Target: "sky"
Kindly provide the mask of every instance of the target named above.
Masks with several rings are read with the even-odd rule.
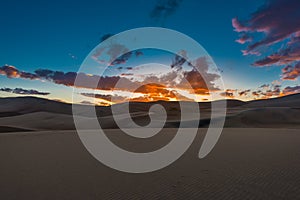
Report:
[[[223,1],[193,0],[157,0],[147,1],[141,0],[111,1],[91,0],[79,1],[35,1],[31,0],[23,1],[1,1],[0,25],[2,30],[0,40],[1,47],[0,60],[0,97],[31,95],[68,102],[72,102],[74,80],[81,65],[93,54],[92,50],[104,39],[127,30],[143,27],[162,27],[178,31],[189,36],[202,45],[211,57],[219,70],[213,74],[206,69],[210,67],[205,58],[191,60],[192,65],[187,61],[182,64],[175,63],[175,68],[170,67],[176,62],[176,56],[170,53],[152,49],[142,49],[127,57],[119,57],[122,62],[113,63],[110,59],[112,72],[105,74],[108,76],[102,84],[114,83],[121,79],[132,86],[133,84],[139,87],[138,91],[134,91],[127,85],[123,88],[119,88],[112,94],[113,87],[104,87],[99,83],[97,88],[81,87],[82,91],[76,91],[76,103],[96,103],[102,105],[108,105],[128,100],[131,93],[136,101],[166,100],[189,100],[204,101],[209,100],[207,89],[214,88],[222,97],[246,100],[270,98],[292,94],[300,92],[299,80],[300,70],[300,4],[299,0],[250,0],[246,1],[234,0]],[[212,84],[203,85],[203,79],[193,73],[193,67],[198,67],[209,77]],[[185,77],[192,82],[191,86],[195,90],[196,98],[191,97],[191,92],[182,81]],[[221,77],[225,88],[219,88],[214,84]],[[147,81],[154,77],[160,77],[155,85]],[[87,74],[83,77],[96,77],[100,74]],[[127,49],[125,46],[117,49],[117,51]],[[181,51],[181,58],[187,56]],[[155,65],[150,63],[162,63]]]

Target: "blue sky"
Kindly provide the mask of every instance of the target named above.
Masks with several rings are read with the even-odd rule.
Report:
[[[82,1],[21,1],[11,0],[9,1],[1,1],[0,25],[2,31],[0,39],[1,48],[0,59],[1,66],[6,64],[14,66],[20,70],[28,72],[32,72],[40,68],[67,72],[69,71],[76,72],[84,59],[94,47],[99,44],[103,35],[110,33],[115,34],[130,29],[147,26],[161,26],[179,31],[191,37],[201,44],[209,53],[217,65],[223,72],[223,80],[227,88],[236,89],[245,89],[258,87],[263,84],[280,79],[281,67],[254,67],[250,64],[257,60],[256,56],[243,56],[241,50],[247,47],[235,42],[239,35],[232,26],[232,20],[235,16],[246,20],[255,11],[264,4],[265,0],[253,0],[249,1],[231,0],[225,1],[221,0],[213,1],[206,0],[202,1],[190,0],[183,0],[174,13],[163,20],[155,21],[148,15],[158,1],[129,0],[125,1],[92,1],[88,0]],[[49,91],[53,90],[51,98],[64,98],[58,93],[65,90],[70,91],[70,88],[48,82],[14,79],[0,76],[0,87],[18,87]]]

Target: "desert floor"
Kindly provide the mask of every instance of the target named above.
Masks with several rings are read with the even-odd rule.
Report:
[[[159,171],[143,174],[130,174],[116,171],[103,165],[91,156],[81,143],[75,131],[49,131],[0,133],[0,199],[10,200],[17,199],[100,199],[265,199],[300,199],[300,138],[299,129],[275,129],[225,128],[219,141],[211,153],[205,159],[198,159],[197,155],[205,133],[205,129],[200,129],[197,137],[192,145],[182,157],[171,165]],[[163,146],[163,143],[169,141],[175,133],[175,129],[165,129],[161,136],[143,143],[138,139],[127,140],[120,136],[120,131],[116,130],[106,130],[109,137],[125,149],[132,149],[138,151],[146,151]]]

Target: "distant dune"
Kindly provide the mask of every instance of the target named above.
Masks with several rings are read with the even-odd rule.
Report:
[[[75,130],[72,113],[72,105],[70,104],[33,97],[18,97],[16,98],[0,98],[0,126],[5,128],[0,129],[0,132],[5,132],[9,129],[32,130],[32,131],[47,130]],[[225,127],[231,127],[229,128],[240,127],[265,128],[274,128],[278,127],[287,128],[296,128],[300,127],[300,94],[297,94],[278,98],[263,100],[258,100],[246,102],[235,100],[227,100],[227,113]],[[137,102],[130,103],[130,112],[133,119],[138,125],[146,125],[149,121],[148,109],[155,103],[158,103],[165,107],[168,114],[168,118],[165,127],[168,128],[175,128],[180,126],[180,107],[178,102],[168,102],[160,101],[147,103]],[[97,106],[96,109],[98,118],[102,128],[106,128],[113,129],[118,128],[112,116],[110,107]],[[199,120],[199,127],[207,127],[209,124],[211,111],[210,102],[198,103],[201,113],[201,119],[194,118],[192,111],[189,120]],[[88,121],[90,116],[85,110],[90,105],[80,105],[82,108],[81,119]],[[115,106],[122,106],[122,104],[114,105]]]

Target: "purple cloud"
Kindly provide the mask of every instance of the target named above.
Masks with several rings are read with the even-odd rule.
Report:
[[[242,37],[236,41],[242,43],[248,42],[248,37],[255,33],[260,32],[264,33],[264,37],[262,39],[254,41],[248,46],[246,50],[242,50],[244,55],[261,55],[261,50],[274,44],[281,42],[285,43],[283,47],[270,55],[253,63],[254,66],[285,65],[296,61],[300,61],[300,11],[300,0],[274,0],[267,3],[251,15],[250,19],[242,21],[237,18],[232,19],[232,24],[236,31],[242,33]]]
[[[246,42],[250,42],[254,39],[252,37],[246,34],[242,34],[242,36],[238,39],[235,41],[241,44],[245,44]]]
[[[283,90],[283,94],[286,95],[294,94],[299,93],[300,93],[300,86],[295,86],[293,87],[289,86],[287,87]]]

